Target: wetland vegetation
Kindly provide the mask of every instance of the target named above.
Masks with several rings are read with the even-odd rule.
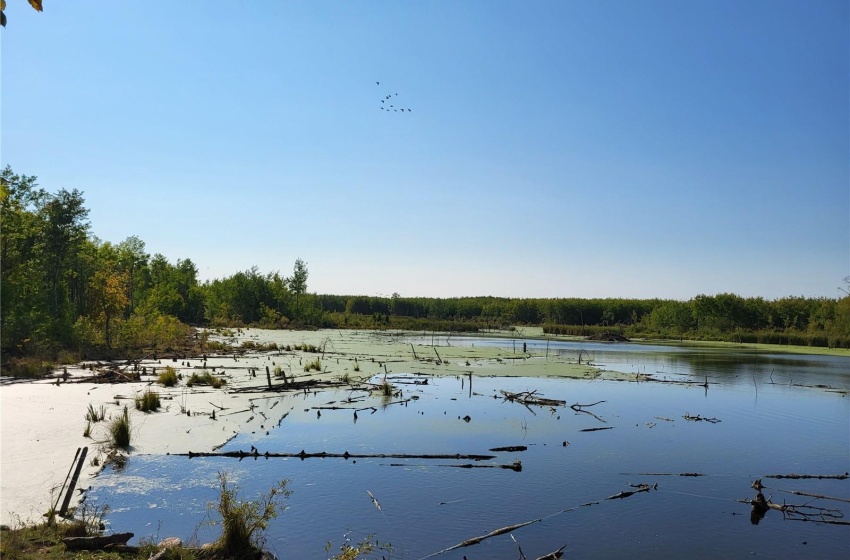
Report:
[[[150,556],[157,534],[150,529],[152,519],[186,539],[200,535],[228,557],[268,529],[267,545],[285,557],[289,551],[353,558],[371,553],[400,558],[460,558],[469,546],[487,557],[517,557],[517,548],[538,556],[567,549],[574,556],[680,557],[682,542],[703,548],[705,558],[762,552],[779,556],[793,548],[830,557],[847,542],[842,502],[847,500],[850,301],[848,280],[836,298],[745,298],[732,294],[698,295],[687,301],[652,299],[553,299],[376,297],[308,293],[308,265],[298,258],[289,277],[255,268],[201,283],[195,263],[148,254],[137,236],[114,244],[93,236],[81,191],[49,193],[7,167],[2,173],[2,324],[0,330],[3,374],[70,383],[123,383],[134,392],[92,402],[78,431],[94,441],[99,422],[107,424],[106,444],[117,450],[85,498],[105,513],[104,524],[141,535],[134,546]],[[40,525],[3,533],[4,556],[54,550],[67,531]],[[136,454],[136,442],[159,438],[146,432],[153,425],[173,436],[178,419],[185,443],[204,431],[222,432],[216,446]],[[217,499],[225,530],[199,526]],[[238,503],[228,480],[263,499]],[[773,476],[818,475],[792,486],[775,482]],[[75,378],[55,371],[59,364],[77,364]],[[780,354],[794,344],[800,352],[822,349],[822,355]],[[277,499],[286,497],[287,515],[275,520]],[[263,495],[283,471],[290,482]],[[806,502],[780,501],[779,493],[806,496]],[[740,526],[761,521],[760,533],[744,533]],[[228,516],[242,517],[246,526],[228,526]],[[610,538],[613,524],[623,529],[622,538]],[[726,536],[721,544],[702,529]],[[186,559],[200,552],[168,552]]]

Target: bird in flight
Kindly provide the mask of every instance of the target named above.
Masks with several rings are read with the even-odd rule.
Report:
[[[376,81],[376,85],[380,85],[380,82],[378,81]]]

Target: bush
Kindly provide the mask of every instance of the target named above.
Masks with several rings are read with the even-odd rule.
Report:
[[[321,363],[318,357],[314,361],[308,362],[304,367],[304,371],[307,372],[314,370],[320,372],[322,369]]]
[[[130,423],[129,415],[127,407],[125,405],[122,415],[112,421],[110,425],[110,431],[113,446],[123,448],[129,447],[131,438]]]
[[[292,493],[286,487],[288,480],[281,480],[257,501],[239,501],[238,496],[238,486],[230,483],[226,473],[219,472],[219,496],[216,510],[221,517],[222,533],[214,546],[216,551],[229,558],[253,558],[262,551],[263,541],[262,531],[266,529],[270,520],[275,518],[281,508],[281,501]]]
[[[147,390],[142,395],[134,397],[136,409],[145,412],[157,411],[161,405],[158,393]]]
[[[178,381],[178,378],[176,370],[170,366],[166,366],[165,371],[159,374],[158,378],[158,382],[165,387],[171,387],[176,385]]]

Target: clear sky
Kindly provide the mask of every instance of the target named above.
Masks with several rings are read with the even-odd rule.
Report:
[[[24,0],[9,0],[2,44],[2,164],[38,179],[46,190],[82,189],[95,236],[114,243],[138,235],[149,253],[193,260],[205,280],[252,268],[289,274],[298,256],[308,262],[310,292],[410,296],[654,297],[682,299],[724,292],[773,298],[791,295],[838,297],[842,278],[850,274],[850,8],[847,0],[554,1],[278,2],[45,0],[45,13],[34,12]]]

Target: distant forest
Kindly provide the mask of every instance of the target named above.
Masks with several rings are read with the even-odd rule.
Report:
[[[491,297],[434,298],[393,296],[381,297],[312,294],[307,291],[308,269],[301,259],[296,260],[290,277],[276,272],[261,273],[256,267],[219,279],[199,283],[197,266],[188,258],[170,262],[160,254],[149,255],[142,240],[133,236],[116,244],[98,239],[91,232],[83,194],[77,190],[50,193],[38,187],[34,176],[15,175],[8,165],[0,174],[2,193],[0,200],[0,269],[3,278],[0,287],[0,349],[4,366],[34,358],[43,363],[54,360],[71,361],[83,357],[133,356],[181,349],[194,330],[190,326],[290,328],[358,328],[436,330],[463,332],[509,329],[519,325],[542,326],[548,334],[586,335],[610,330],[631,337],[718,340],[850,348],[850,293],[838,298],[786,297],[774,300],[740,297],[734,294],[698,295],[689,300],[605,298],[516,299]]]

